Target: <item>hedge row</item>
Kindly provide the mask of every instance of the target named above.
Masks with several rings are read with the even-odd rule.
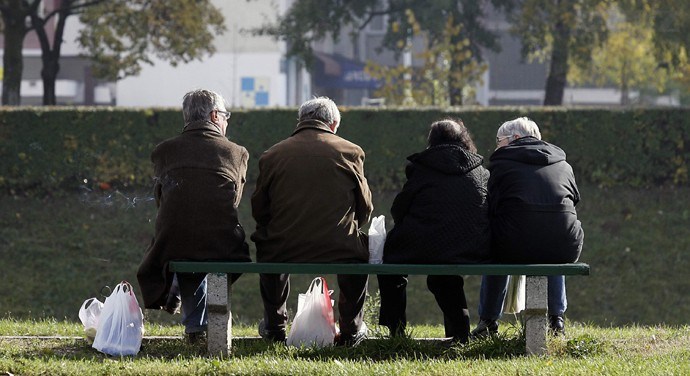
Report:
[[[373,190],[398,189],[404,180],[405,157],[424,148],[429,124],[433,121],[448,116],[461,118],[470,129],[480,153],[485,156],[485,165],[495,145],[495,133],[501,122],[520,116],[528,116],[539,124],[544,139],[561,146],[566,152],[579,180],[606,186],[621,185],[634,186],[687,185],[690,158],[690,109],[661,109],[627,110],[542,108],[503,108],[469,109],[449,112],[436,109],[407,110],[371,109],[343,109],[340,135],[360,145],[367,154],[365,170]],[[157,143],[179,133],[183,125],[181,111],[176,109],[65,108],[0,108],[0,189],[15,192],[53,192],[79,189],[146,188],[151,186],[152,169],[149,159],[150,152]],[[296,123],[296,109],[233,111],[228,134],[229,138],[246,147],[250,151],[249,183],[256,179],[258,158],[264,150],[290,134]]]

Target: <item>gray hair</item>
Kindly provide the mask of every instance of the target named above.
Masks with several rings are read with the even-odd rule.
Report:
[[[518,135],[520,138],[530,136],[541,139],[541,134],[539,129],[536,123],[530,119],[526,117],[521,117],[513,120],[507,121],[502,124],[499,128],[497,132],[497,137],[501,138],[508,136]]]
[[[327,97],[316,97],[303,103],[300,107],[298,113],[298,117],[299,121],[312,120],[319,120],[324,122],[329,125],[335,122],[339,125],[341,117],[336,103]]]
[[[183,98],[183,115],[185,123],[201,120],[210,120],[210,113],[215,110],[226,111],[226,106],[224,98],[219,94],[210,90],[198,89],[186,93]]]

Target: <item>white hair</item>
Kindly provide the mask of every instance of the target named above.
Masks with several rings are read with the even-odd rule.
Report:
[[[501,138],[509,136],[518,135],[520,138],[530,136],[541,139],[541,134],[539,129],[536,123],[530,119],[526,117],[521,117],[513,120],[507,121],[502,124],[499,128],[497,132],[497,137]]]
[[[339,124],[341,118],[340,113],[335,102],[327,97],[316,97],[303,103],[300,107],[298,113],[298,117],[299,121],[312,120],[320,120],[330,125],[334,122]]]

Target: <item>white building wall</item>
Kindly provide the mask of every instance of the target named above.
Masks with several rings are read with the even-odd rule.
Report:
[[[155,65],[145,67],[138,76],[126,78],[117,83],[117,105],[133,107],[170,106],[176,107],[181,106],[183,94],[193,89],[200,88],[212,90],[222,94],[232,107],[257,107],[248,96],[254,94],[254,102],[258,93],[266,92],[268,96],[267,106],[286,106],[286,80],[280,66],[282,55],[279,51],[271,53],[244,53],[240,54],[218,53],[199,61],[173,67],[166,62],[156,60]],[[242,90],[242,78],[246,79],[253,78],[255,83],[254,90]],[[266,83],[264,87],[260,87],[262,83]]]
[[[287,77],[283,65],[284,44],[267,37],[252,36],[247,30],[275,20],[278,13],[286,10],[286,0],[258,0],[254,1],[238,0],[214,0],[214,5],[221,9],[227,29],[224,34],[216,36],[214,42],[216,49],[214,55],[174,67],[165,61],[155,60],[153,66],[145,66],[139,75],[118,81],[116,91],[116,102],[118,106],[144,107],[159,106],[180,106],[184,93],[196,88],[203,88],[216,91],[223,95],[232,107],[287,106]],[[253,80],[254,88],[247,84]]]

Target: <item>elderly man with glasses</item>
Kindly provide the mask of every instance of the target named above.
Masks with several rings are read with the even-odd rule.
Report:
[[[151,156],[154,167],[154,193],[158,210],[154,237],[139,268],[137,275],[145,307],[149,309],[164,309],[172,314],[182,307],[182,320],[188,340],[194,342],[205,337],[207,324],[206,303],[206,279],[204,274],[170,273],[167,267],[168,261],[177,259],[202,260],[250,261],[244,230],[238,220],[237,210],[245,183],[248,158],[247,149],[228,140],[226,134],[230,112],[226,110],[225,100],[218,94],[208,90],[195,90],[186,94],[183,99],[183,116],[185,124],[180,135],[167,140],[156,146]],[[233,276],[233,281],[240,276]]]

